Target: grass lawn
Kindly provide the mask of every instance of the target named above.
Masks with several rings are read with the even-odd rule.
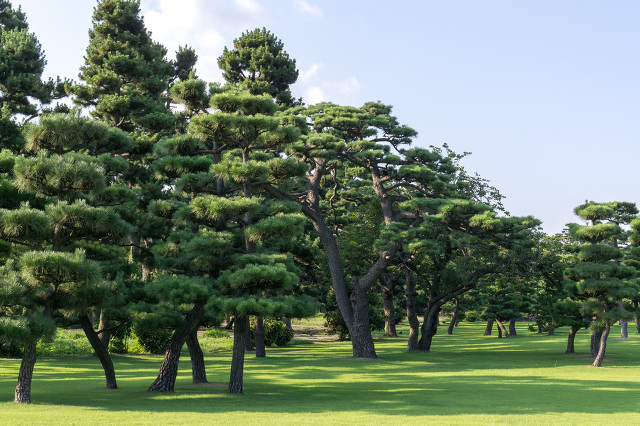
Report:
[[[209,353],[206,358],[210,385],[192,386],[189,360],[184,355],[174,394],[150,394],[145,390],[154,379],[161,361],[161,356],[113,356],[120,389],[115,391],[103,390],[104,381],[98,360],[88,356],[65,358],[39,359],[35,367],[31,406],[11,403],[20,360],[0,358],[0,401],[0,423],[5,424],[162,424],[470,424],[483,423],[552,424],[640,424],[640,337],[630,324],[631,340],[618,340],[619,328],[613,328],[603,369],[589,367],[588,332],[580,331],[576,340],[577,355],[565,355],[566,330],[559,329],[554,337],[526,332],[526,324],[518,324],[520,336],[509,339],[482,336],[484,324],[462,323],[450,337],[442,326],[430,353],[409,353],[405,352],[406,338],[376,338],[378,360],[356,360],[350,357],[350,342],[304,344],[267,350],[267,358],[257,359],[249,353],[245,363],[245,395],[227,396],[226,387],[230,365],[230,351]],[[400,327],[406,337],[407,328]]]

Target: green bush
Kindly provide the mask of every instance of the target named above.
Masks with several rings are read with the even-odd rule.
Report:
[[[294,336],[294,332],[291,330],[279,320],[273,319],[265,319],[263,322],[265,345],[268,346],[284,346],[292,340]]]
[[[12,343],[4,343],[0,342],[0,356],[17,358],[22,356],[23,350],[21,347]]]
[[[51,342],[39,341],[37,347],[37,356],[62,356],[85,355],[89,355],[93,353],[93,349],[83,333],[69,331],[58,329],[54,338]]]
[[[153,354],[163,354],[171,337],[172,331],[164,329],[158,329],[154,330],[150,329],[142,329],[138,330],[134,330],[134,335],[145,350]]]
[[[228,331],[214,328],[208,330],[202,335],[204,336],[214,338],[229,338],[230,336]]]

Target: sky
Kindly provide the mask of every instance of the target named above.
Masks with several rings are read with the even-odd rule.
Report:
[[[300,75],[291,92],[309,105],[322,101],[358,106],[368,101],[379,101],[393,106],[393,113],[401,122],[418,130],[417,147],[447,144],[456,152],[472,152],[462,163],[466,169],[490,180],[506,198],[503,205],[514,216],[532,215],[543,221],[543,228],[549,235],[561,231],[567,222],[580,222],[572,210],[586,200],[640,202],[640,55],[639,2],[632,0],[438,0],[413,1],[353,0],[141,0],[142,14],[154,40],[166,45],[171,59],[179,46],[190,45],[198,53],[197,75],[207,81],[222,81],[216,58],[246,30],[265,27],[281,39],[290,57],[296,60]],[[21,6],[48,59],[45,75],[76,78],[88,43],[94,0],[12,0],[13,6]]]

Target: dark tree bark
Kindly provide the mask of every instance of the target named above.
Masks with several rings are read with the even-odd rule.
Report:
[[[593,331],[591,335],[591,339],[590,348],[592,356],[597,356],[599,350],[600,342],[602,334],[602,330],[595,330],[597,331]]]
[[[511,319],[509,323],[509,335],[511,336],[515,336],[517,335],[516,326],[516,319]]]
[[[235,322],[235,317],[228,314],[227,313],[226,320],[225,329],[230,330],[233,328],[234,320]]]
[[[368,308],[367,291],[355,285],[351,295],[353,306],[354,319],[353,328],[354,333],[351,336],[354,357],[371,358],[377,358],[370,326]]]
[[[205,364],[204,360],[204,356],[197,337],[197,330],[195,330],[187,336],[186,341],[192,365],[192,384],[199,384],[208,383]]]
[[[245,338],[244,336],[247,331],[246,328],[246,321],[244,317],[238,317],[234,324],[234,339],[230,378],[228,388],[228,394],[243,394],[243,372],[245,349]]]
[[[454,298],[454,310],[451,317],[451,321],[448,328],[447,333],[447,334],[452,335],[454,327],[457,326],[459,309],[459,302],[458,298]]]
[[[484,335],[486,336],[490,336],[492,333],[493,326],[494,322],[494,320],[489,320],[485,329]]]
[[[106,348],[100,338],[100,336],[93,328],[91,321],[87,315],[79,315],[79,321],[88,340],[94,350],[94,353],[99,359],[103,368],[105,376],[107,389],[117,389],[117,385],[114,367],[110,356]]]
[[[110,320],[107,316],[104,310],[100,310],[100,319],[98,329],[100,330],[99,337],[100,340],[105,349],[108,351],[112,325]],[[98,356],[97,352],[93,354]]]
[[[385,318],[385,336],[392,337],[397,337],[393,291],[397,281],[395,274],[381,274],[380,280],[383,298],[383,306]]]
[[[597,354],[592,365],[595,367],[601,367],[605,355],[606,347],[606,343],[610,330],[610,324],[607,322],[605,328],[600,338],[599,347]]]
[[[439,315],[441,307],[441,304],[436,304],[429,306],[425,309],[424,320],[421,330],[421,336],[418,343],[420,351],[426,352],[429,351],[431,346],[433,337],[437,333],[437,329],[439,320]]]
[[[406,293],[406,302],[407,318],[410,326],[408,343],[407,347],[407,351],[418,350],[419,328],[419,322],[416,310],[417,299],[416,284],[410,269],[406,268],[405,271]]]
[[[283,324],[292,331],[293,331],[291,318],[283,317],[282,320]]]
[[[569,329],[569,333],[567,343],[567,348],[565,353],[569,354],[570,353],[575,353],[574,343],[576,334],[580,328],[581,327],[571,326]]]
[[[166,349],[164,358],[157,377],[148,390],[152,392],[173,392],[177,375],[181,350],[188,336],[198,329],[204,315],[204,304],[195,304],[191,311],[186,316],[184,324],[173,332]]]
[[[14,403],[31,403],[31,385],[34,367],[36,362],[36,355],[37,339],[33,339],[25,344],[22,360],[19,372],[18,380],[15,391]]]
[[[252,343],[251,334],[250,319],[249,315],[244,318],[245,323],[244,327],[245,333],[243,334],[244,338],[245,351],[253,351],[254,347]]]
[[[548,330],[548,334],[549,336],[553,336],[555,333],[555,328],[551,325],[550,325]]]
[[[496,319],[496,324],[498,325],[499,333],[499,338],[501,338],[503,333],[505,338],[509,338],[509,335],[503,324],[500,320]]]
[[[256,357],[266,357],[266,352],[264,336],[263,319],[261,316],[255,316],[254,321],[254,333],[255,347]]]

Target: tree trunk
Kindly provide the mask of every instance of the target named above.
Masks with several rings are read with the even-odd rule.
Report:
[[[419,328],[419,322],[416,310],[417,299],[416,284],[415,280],[413,279],[411,270],[407,268],[405,271],[406,299],[406,304],[407,318],[410,326],[407,351],[418,350]]]
[[[447,334],[452,335],[454,327],[457,325],[458,320],[459,306],[459,302],[458,298],[454,298],[454,310],[452,314],[451,321],[448,328],[447,333]]]
[[[499,330],[499,336],[501,339],[503,333],[505,338],[509,338],[509,335],[503,324],[500,320],[497,319],[495,320],[498,326]]]
[[[33,371],[36,361],[36,355],[37,339],[33,339],[25,344],[23,356],[19,372],[18,380],[15,391],[14,403],[31,403],[31,386]]]
[[[88,340],[94,350],[94,354],[98,357],[102,365],[104,371],[106,382],[106,389],[117,389],[117,385],[114,367],[111,358],[103,341],[101,341],[100,336],[93,328],[93,326],[88,316],[80,314],[79,317],[79,321]]]
[[[187,336],[186,341],[192,365],[192,384],[199,384],[208,383],[203,353],[197,337],[197,329]]]
[[[517,335],[516,326],[516,319],[511,319],[509,323],[509,335],[511,336],[515,336]]]
[[[292,331],[293,331],[291,318],[283,317],[282,320],[283,324],[289,329]]]
[[[101,342],[105,349],[108,351],[111,334],[111,323],[110,319],[106,315],[104,310],[100,310],[100,319],[98,329],[100,332],[98,335]],[[97,355],[97,352],[94,353]]]
[[[592,365],[596,367],[601,367],[605,355],[606,347],[606,343],[610,330],[610,324],[606,323],[605,329],[600,338],[599,349],[597,353],[594,361]]]
[[[628,339],[628,322],[625,318],[620,320],[621,332],[621,338],[626,339]],[[624,311],[624,305],[622,301],[618,301],[618,306],[619,304],[620,309]]]
[[[548,336],[553,336],[555,333],[555,328],[551,325],[549,325],[548,334]]]
[[[592,356],[597,356],[599,349],[602,334],[602,330],[594,330],[591,335],[591,339],[590,348]]]
[[[493,326],[494,322],[494,320],[489,320],[485,329],[484,335],[486,336],[490,336],[492,333]]]
[[[243,371],[245,350],[246,344],[245,345],[246,321],[244,317],[237,317],[234,326],[234,339],[230,378],[228,388],[228,394],[243,394]]]
[[[425,309],[424,320],[421,330],[421,335],[420,339],[418,343],[420,351],[427,352],[429,351],[432,343],[433,336],[437,333],[437,329],[439,320],[439,316],[441,305],[431,305]]]
[[[230,330],[234,327],[233,326],[235,320],[235,316],[230,316],[228,313],[226,319],[225,329]]]
[[[244,328],[245,332],[243,335],[244,337],[245,351],[253,351],[254,347],[252,343],[251,334],[250,320],[250,316],[247,316],[243,319],[245,322]]]
[[[351,295],[352,299],[354,318],[353,329],[351,335],[352,344],[354,357],[369,358],[377,358],[370,326],[368,310],[368,303],[366,291],[361,289],[355,284]]]
[[[392,290],[385,290],[383,286],[383,306],[385,318],[385,336],[392,337],[397,337],[395,318],[395,310],[394,305],[393,294]]]
[[[266,357],[266,352],[264,336],[263,319],[261,316],[255,316],[254,321],[254,335],[255,345],[256,357]]]
[[[569,354],[570,353],[575,353],[574,344],[576,334],[579,329],[579,327],[571,326],[569,329],[569,333],[567,343],[567,348],[565,353]]]
[[[181,350],[188,336],[198,329],[204,315],[204,305],[200,304],[196,304],[186,316],[184,324],[173,332],[166,349],[164,358],[157,377],[148,390],[152,392],[173,392],[177,375]]]

